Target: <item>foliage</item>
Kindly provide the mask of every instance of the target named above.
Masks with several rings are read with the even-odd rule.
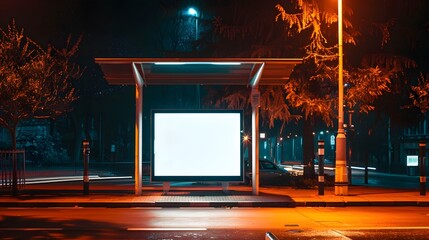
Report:
[[[275,6],[279,13],[274,20],[285,22],[291,36],[305,33],[309,36],[304,47],[306,51],[302,65],[297,67],[290,80],[285,86],[288,101],[293,107],[301,110],[305,118],[319,117],[328,125],[332,125],[335,114],[334,110],[337,108],[336,99],[338,86],[337,83],[337,64],[335,61],[338,57],[336,50],[337,46],[335,42],[335,32],[330,32],[332,24],[338,21],[338,17],[333,8],[329,4],[323,5],[320,1],[314,0],[301,0],[295,2],[295,9],[289,9],[292,7],[278,4]],[[355,44],[355,41],[351,34],[347,34],[346,42]],[[345,29],[352,29],[351,23],[346,20]],[[330,36],[329,40],[326,36]]]
[[[68,162],[70,157],[65,149],[62,145],[60,136],[57,134],[53,136],[49,135],[43,136],[39,136],[26,134],[24,135],[20,135],[17,140],[17,144],[19,148],[25,148],[26,160],[29,161],[36,166],[51,166],[54,164]]]
[[[412,99],[412,106],[407,106],[410,107],[417,107],[421,112],[422,113],[426,113],[429,109],[429,74],[425,74],[421,73],[418,78],[418,84],[414,86],[411,86],[412,93],[411,91],[410,96],[411,101]]]
[[[260,89],[261,93],[260,108],[262,110],[260,116],[264,121],[264,122],[269,128],[273,128],[275,126],[276,120],[281,120],[280,133],[285,126],[286,122],[293,120],[297,120],[301,117],[291,113],[285,97],[286,93],[281,86],[261,86]],[[218,108],[239,109],[246,109],[250,114],[250,88],[245,88],[233,87],[229,86],[224,88],[224,91],[219,95],[215,97],[213,93],[207,97],[215,99],[214,106]]]
[[[352,109],[358,105],[361,112],[367,113],[370,111],[374,110],[374,104],[376,99],[381,96],[385,93],[390,91],[390,85],[391,81],[388,74],[382,71],[378,66],[374,68],[360,68],[350,72],[346,75],[347,83],[347,93],[345,97],[345,101],[349,109]]]
[[[276,58],[298,56],[298,50],[284,43],[288,34],[282,24],[273,22],[275,0],[262,3],[255,1],[254,2],[244,1],[230,1],[228,7],[224,7],[229,11],[222,15],[216,17],[213,23],[214,27],[214,31],[218,36],[218,44],[214,51],[214,57],[227,57]],[[288,122],[298,120],[300,116],[293,114],[287,102],[285,89],[281,86],[259,86],[261,94],[260,110],[261,123],[270,128],[279,126],[281,132]],[[235,109],[247,109],[248,114],[250,111],[250,88],[228,87],[218,89],[218,94],[212,94],[210,99],[217,99],[214,103],[216,107],[225,107]],[[230,16],[231,12],[235,13]]]
[[[284,88],[286,93],[286,98],[289,104],[295,108],[299,109],[303,112],[304,118],[309,119],[315,117],[319,117],[325,121],[328,125],[332,125],[332,119],[335,115],[334,111],[335,107],[336,99],[333,95],[336,91],[335,87],[332,83],[333,79],[328,78],[324,78],[321,74],[317,74],[318,70],[316,65],[307,59],[301,66],[296,67],[289,81],[285,84]]]
[[[275,6],[278,11],[279,12],[275,18],[276,21],[281,20],[286,23],[289,30],[289,35],[299,34],[307,30],[310,31],[309,41],[305,48],[307,52],[306,58],[314,58],[316,62],[325,61],[334,61],[337,57],[335,45],[324,36],[329,33],[327,29],[331,27],[334,23],[338,22],[338,16],[333,5],[322,1],[312,0],[297,0],[295,3],[295,7],[299,12],[288,13],[284,6],[278,4]],[[353,27],[350,21],[345,17],[343,22],[345,29],[350,31],[346,31],[343,37],[345,43],[357,44],[355,38],[359,33],[351,30]],[[352,15],[352,10],[346,7],[345,9],[346,15]]]
[[[287,92],[285,92],[283,86],[266,86],[261,89],[261,97],[260,108],[262,110],[260,115],[262,119],[267,119],[269,128],[273,128],[276,119],[281,120],[280,134],[284,130],[285,124],[289,121],[296,121],[302,117],[298,115],[291,114],[289,107],[286,101],[287,100],[286,96]]]
[[[257,1],[252,1],[238,0],[236,1],[226,1],[223,10],[226,12],[220,12],[213,22],[214,31],[217,36],[217,42],[214,49],[213,57],[249,57],[254,58],[273,57],[277,58],[286,57],[301,56],[297,54],[298,50],[283,42],[287,38],[288,34],[282,24],[273,22],[273,17],[275,13],[274,5],[277,0],[267,0],[263,2]]]
[[[29,38],[24,35],[24,29],[18,30],[14,21],[8,26],[7,31],[0,29],[1,38],[0,43],[0,79],[0,126],[5,127],[9,131],[12,141],[12,148],[16,148],[16,138],[15,133],[17,125],[21,120],[36,117],[54,118],[72,109],[71,103],[77,98],[74,86],[73,81],[81,76],[83,70],[71,61],[77,53],[79,40],[73,45],[69,37],[66,47],[62,49],[58,49],[52,46],[48,46],[46,51]]]

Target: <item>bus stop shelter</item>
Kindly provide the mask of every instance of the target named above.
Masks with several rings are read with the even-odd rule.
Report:
[[[95,61],[100,66],[105,78],[110,85],[135,85],[136,112],[135,125],[135,195],[141,195],[142,191],[142,144],[143,92],[144,86],[151,85],[243,85],[251,88],[252,119],[252,189],[253,195],[259,195],[259,104],[260,100],[259,85],[284,85],[289,78],[296,64],[300,64],[303,59],[281,58],[96,58]]]

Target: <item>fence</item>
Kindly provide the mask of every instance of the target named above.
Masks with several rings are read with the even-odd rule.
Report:
[[[0,189],[7,191],[11,191],[15,194],[18,189],[24,188],[25,184],[25,150],[2,150],[0,153],[0,168],[1,174]]]

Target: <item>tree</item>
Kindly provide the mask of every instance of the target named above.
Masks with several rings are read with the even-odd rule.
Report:
[[[307,35],[309,40],[305,46],[304,66],[302,71],[297,71],[289,84],[286,85],[289,103],[294,107],[301,108],[305,114],[306,119],[317,116],[321,118],[327,125],[332,125],[332,121],[336,116],[333,111],[338,107],[337,62],[336,27],[332,28],[333,24],[339,20],[336,11],[336,5],[331,2],[312,0],[295,1],[297,11],[288,11],[288,8],[278,4],[276,7],[279,11],[276,20],[280,19],[286,23],[292,34]],[[368,14],[365,10],[359,18],[353,18],[353,10],[345,5],[344,12],[345,18],[343,23],[345,27],[343,34],[344,42],[350,44],[346,52],[350,52],[346,58],[344,73],[345,90],[344,103],[348,109],[353,110],[358,113],[368,113],[376,109],[379,99],[392,91],[392,82],[397,83],[401,74],[408,68],[416,67],[415,62],[408,57],[387,53],[382,51],[391,40],[391,29],[394,24],[394,19],[377,19],[379,11],[383,6],[378,5],[374,15],[372,15],[367,19]],[[315,147],[303,147],[309,151]],[[369,6],[360,2],[358,6]],[[357,21],[365,18],[366,21]],[[354,24],[350,21],[354,19]]]
[[[373,132],[383,130],[382,134],[386,138],[389,151],[389,168],[392,161],[390,152],[400,148],[393,147],[390,139],[399,139],[400,129],[405,124],[410,124],[410,116],[415,115],[412,109],[404,109],[404,105],[409,105],[410,85],[415,79],[414,73],[417,68],[425,68],[423,64],[428,65],[423,53],[427,45],[427,17],[428,1],[404,1],[400,0],[390,1],[356,1],[350,0],[343,3],[350,4],[350,9],[346,7],[344,12],[347,18],[344,23],[346,27],[345,42],[354,43],[346,45],[345,54],[346,67],[344,79],[346,84],[345,91],[345,104],[349,109],[360,110],[354,113],[373,113],[377,115],[375,121],[383,120],[387,117],[386,129],[379,128],[361,129],[360,134],[363,141],[367,141],[369,136],[374,139]],[[330,20],[337,21],[334,13],[325,13],[328,9],[336,6],[333,2],[309,0],[296,2],[300,11],[289,13],[285,10],[278,16],[289,24],[299,33],[312,32],[306,34],[314,37],[306,47],[308,56],[325,60],[331,58],[323,55],[329,51],[319,51],[313,54],[307,50],[318,49],[316,47],[331,43],[328,47],[332,46],[335,40],[328,37],[336,35],[331,32],[330,36],[326,32]],[[323,63],[321,68],[329,71],[321,71],[322,76],[336,76],[335,70],[329,75],[330,68],[324,68]],[[323,11],[321,15],[315,13]],[[376,142],[381,145],[380,139]],[[350,41],[352,36],[355,41]],[[365,143],[361,146],[368,147]],[[349,24],[348,20],[354,24]]]
[[[72,62],[77,53],[80,39],[73,44],[70,37],[65,48],[59,49],[49,45],[46,50],[24,35],[24,29],[18,30],[14,21],[8,26],[7,31],[0,29],[1,38],[0,43],[0,79],[0,125],[8,130],[11,139],[12,149],[16,149],[16,129],[21,120],[39,117],[48,118],[55,118],[64,113],[72,109],[72,102],[78,98],[72,82],[80,77],[83,71],[78,65]]]

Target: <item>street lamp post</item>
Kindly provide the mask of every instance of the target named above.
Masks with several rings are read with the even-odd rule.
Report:
[[[338,131],[336,141],[336,156],[335,179],[335,195],[348,195],[348,174],[346,164],[346,138],[344,128],[344,122],[343,99],[344,94],[343,73],[343,35],[342,4],[342,0],[338,0],[338,38],[339,60],[339,74],[338,85],[339,94],[338,109]]]
[[[192,16],[195,16],[195,40],[198,40],[198,12],[194,7],[193,9],[192,7],[188,9],[188,14]]]
[[[197,42],[198,38],[198,16],[198,11],[194,8],[192,7],[187,10],[189,11],[187,11],[190,16],[194,16],[195,18],[195,39]],[[196,88],[196,106],[199,110],[201,108],[200,95],[201,95],[200,90],[200,85],[197,85]]]

